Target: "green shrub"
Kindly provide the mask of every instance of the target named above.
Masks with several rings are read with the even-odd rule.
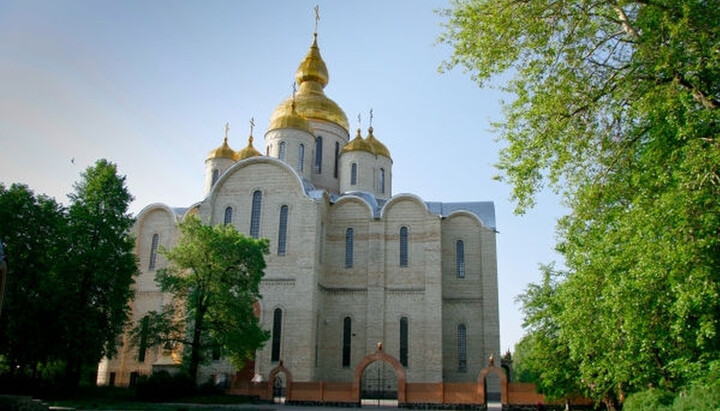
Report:
[[[644,391],[632,394],[627,398],[623,405],[623,411],[668,411],[672,408],[669,408],[673,401],[673,394],[660,389],[652,388]]]

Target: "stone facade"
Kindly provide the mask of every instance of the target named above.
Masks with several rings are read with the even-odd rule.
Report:
[[[133,321],[138,321],[150,310],[157,310],[169,299],[159,291],[154,281],[155,272],[167,264],[158,247],[171,248],[178,238],[178,222],[191,212],[208,224],[233,224],[240,232],[270,239],[270,252],[261,286],[260,317],[262,326],[276,334],[256,353],[254,379],[265,382],[280,364],[291,372],[295,383],[321,381],[332,383],[352,383],[357,365],[382,342],[386,354],[402,364],[408,383],[473,383],[489,357],[499,353],[498,301],[494,204],[490,202],[449,203],[427,202],[412,194],[392,195],[392,161],[388,149],[369,132],[350,140],[346,118],[338,106],[323,94],[328,77],[315,39],[296,76],[301,89],[296,97],[280,104],[265,135],[266,155],[261,155],[251,145],[236,153],[226,144],[211,152],[206,161],[205,198],[188,208],[178,209],[153,203],[139,213],[135,228],[136,248],[141,274],[135,284],[136,295],[133,305]],[[142,359],[137,348],[124,344],[116,358],[103,360],[99,368],[99,384],[128,385],[135,375],[150,373],[154,364],[161,361],[160,351],[147,349]],[[202,368],[203,375],[232,375],[236,370],[221,358]]]

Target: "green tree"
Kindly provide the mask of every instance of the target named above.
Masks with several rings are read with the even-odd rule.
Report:
[[[168,258],[169,267],[156,273],[156,281],[162,291],[170,293],[174,300],[160,312],[152,312],[133,329],[133,338],[137,346],[144,340],[147,345],[171,344],[180,343],[184,346],[185,365],[192,380],[196,382],[199,365],[209,358],[212,352],[221,349],[224,355],[238,368],[243,367],[246,360],[252,358],[255,352],[268,337],[268,333],[260,328],[258,320],[253,312],[254,304],[260,299],[259,284],[264,274],[265,263],[264,256],[268,251],[268,241],[245,237],[231,225],[219,225],[215,227],[203,225],[198,218],[190,216],[180,223],[181,236],[175,248],[159,250]]]
[[[505,107],[505,118],[494,126],[505,144],[498,163],[501,180],[510,182],[519,214],[534,204],[534,195],[546,185],[561,193],[571,212],[560,221],[558,250],[565,256],[568,272],[557,288],[558,313],[553,317],[581,379],[593,397],[613,407],[627,395],[651,385],[676,392],[687,386],[706,365],[720,356],[720,235],[720,24],[720,9],[716,1],[696,0],[629,1],[625,0],[590,1],[456,0],[444,13],[446,31],[441,39],[455,48],[445,67],[464,66],[481,85],[504,71],[513,78],[502,88],[514,97]]]
[[[65,258],[66,244],[65,230],[67,223],[63,207],[48,197],[35,195],[27,186],[14,184],[9,189],[0,184],[0,236],[5,244],[9,260],[6,299],[0,323],[0,355],[3,359],[3,368],[15,378],[40,378],[44,368],[56,358],[58,353],[58,345],[47,343],[55,341],[59,334],[59,306],[54,292],[64,285],[59,280],[59,268],[57,262]]]
[[[64,338],[60,340],[63,350],[66,382],[70,388],[76,386],[80,379],[84,367],[95,368],[102,356],[111,356],[116,352],[115,341],[126,325],[129,317],[129,303],[132,298],[131,286],[138,271],[134,248],[134,240],[130,234],[134,220],[127,210],[133,198],[125,186],[125,177],[118,175],[116,165],[105,160],[98,160],[95,165],[86,169],[80,181],[74,185],[74,192],[68,196],[71,202],[69,209],[68,237],[70,244],[62,273],[65,286],[58,292],[65,302],[60,315]]]
[[[562,334],[562,330],[558,322],[558,316],[562,307],[557,297],[559,284],[556,280],[562,276],[555,271],[553,266],[541,266],[543,280],[541,284],[530,284],[517,300],[521,303],[524,316],[523,326],[527,331],[526,335],[515,345],[514,362],[516,379],[521,382],[535,382],[538,389],[546,395],[549,400],[561,400],[587,393],[585,387],[581,384],[577,368],[570,357],[570,349]]]

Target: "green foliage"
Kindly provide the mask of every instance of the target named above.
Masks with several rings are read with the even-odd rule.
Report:
[[[18,377],[60,382],[66,390],[75,390],[85,368],[95,368],[102,356],[114,354],[115,339],[125,326],[132,294],[130,287],[137,270],[133,251],[134,241],[128,234],[133,222],[126,209],[132,199],[124,184],[124,177],[118,176],[116,166],[103,159],[85,171],[70,197],[71,203],[68,209],[43,196],[35,196],[26,186],[12,185],[8,191],[0,185],[0,235],[7,244],[7,253],[10,261],[7,299],[2,318],[0,350],[12,374]]]
[[[505,107],[505,118],[494,126],[505,144],[499,160],[500,179],[511,183],[519,214],[533,205],[535,194],[547,185],[562,194],[570,212],[558,223],[559,250],[565,258],[568,271],[557,283],[547,310],[525,312],[557,327],[555,335],[530,323],[528,344],[542,346],[551,335],[557,346],[567,350],[568,364],[577,371],[576,380],[592,397],[612,406],[627,394],[644,390],[649,386],[674,393],[689,388],[709,362],[720,358],[720,140],[720,9],[716,2],[700,0],[622,1],[593,1],[457,0],[444,12],[446,32],[441,39],[455,48],[444,68],[464,66],[481,85],[504,71],[514,77],[502,88],[514,97]],[[558,393],[567,387],[554,370],[538,377],[543,390]],[[537,301],[531,287],[522,301],[527,305]]]
[[[173,302],[164,307],[162,312],[149,312],[146,340],[149,345],[181,343],[186,347],[186,363],[190,377],[195,380],[199,364],[208,359],[212,350],[220,348],[225,356],[240,369],[268,337],[268,333],[260,328],[259,323],[253,312],[254,303],[260,299],[259,286],[265,266],[264,254],[268,252],[268,240],[259,240],[243,236],[231,225],[205,226],[196,217],[188,217],[180,225],[181,236],[176,246],[170,250],[160,249],[169,261],[169,268],[157,271],[156,281],[161,289],[173,295]],[[141,326],[136,326],[133,332],[133,339],[137,345],[143,334]]]

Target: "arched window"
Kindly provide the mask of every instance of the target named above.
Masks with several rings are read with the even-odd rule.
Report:
[[[278,158],[283,161],[285,161],[286,157],[286,143],[283,141],[279,143],[279,145]]]
[[[260,219],[262,200],[262,192],[258,190],[253,193],[252,207],[251,212],[251,216],[250,235],[254,238],[259,238]]]
[[[273,321],[272,337],[271,354],[271,362],[278,362],[280,358],[281,339],[282,327],[282,311],[279,307],[274,310]]]
[[[352,163],[351,166],[351,171],[350,180],[351,185],[356,185],[357,183],[357,165],[356,163]]]
[[[380,168],[379,172],[378,191],[381,193],[385,193],[385,172],[384,168]]]
[[[465,268],[464,247],[464,243],[461,239],[456,242],[456,272],[457,278],[465,278]]]
[[[298,157],[298,171],[302,172],[304,168],[304,153],[305,149],[304,144],[300,144],[299,146]]]
[[[287,244],[287,231],[288,209],[288,205],[282,205],[280,209],[279,223],[278,234],[278,244],[277,253],[279,256],[283,256],[286,254]]]
[[[317,136],[316,140],[315,157],[315,166],[314,164],[315,169],[315,173],[321,173],[322,171],[322,151],[323,139],[321,136]]]
[[[408,367],[408,346],[409,348],[408,339],[408,318],[403,316],[400,320],[400,349],[399,358],[400,362],[404,367]]]
[[[345,317],[343,323],[343,340],[342,363],[342,367],[349,367],[351,360],[351,317]]]
[[[458,372],[462,373],[467,372],[467,356],[466,333],[466,326],[463,324],[459,324],[457,327],[457,346],[458,368]]]
[[[345,268],[349,268],[353,267],[353,252],[354,232],[353,228],[349,228],[346,230],[345,245],[346,248],[345,253]]]
[[[157,252],[159,241],[159,236],[158,234],[154,234],[152,238],[151,244],[150,255],[149,270],[155,270],[157,257]]]
[[[400,236],[399,234],[400,245],[399,243],[400,248],[399,261],[400,267],[408,267],[408,228],[404,226],[400,228]]]
[[[229,207],[226,207],[224,215],[224,224],[227,225],[232,223],[233,211],[232,207],[228,206]]]
[[[336,142],[335,145],[334,167],[334,173],[333,171],[334,178],[338,178],[338,166],[340,151],[340,146],[339,142]]]
[[[219,175],[219,170],[217,169],[213,169],[212,172],[212,181],[211,186],[214,186],[218,179]]]

